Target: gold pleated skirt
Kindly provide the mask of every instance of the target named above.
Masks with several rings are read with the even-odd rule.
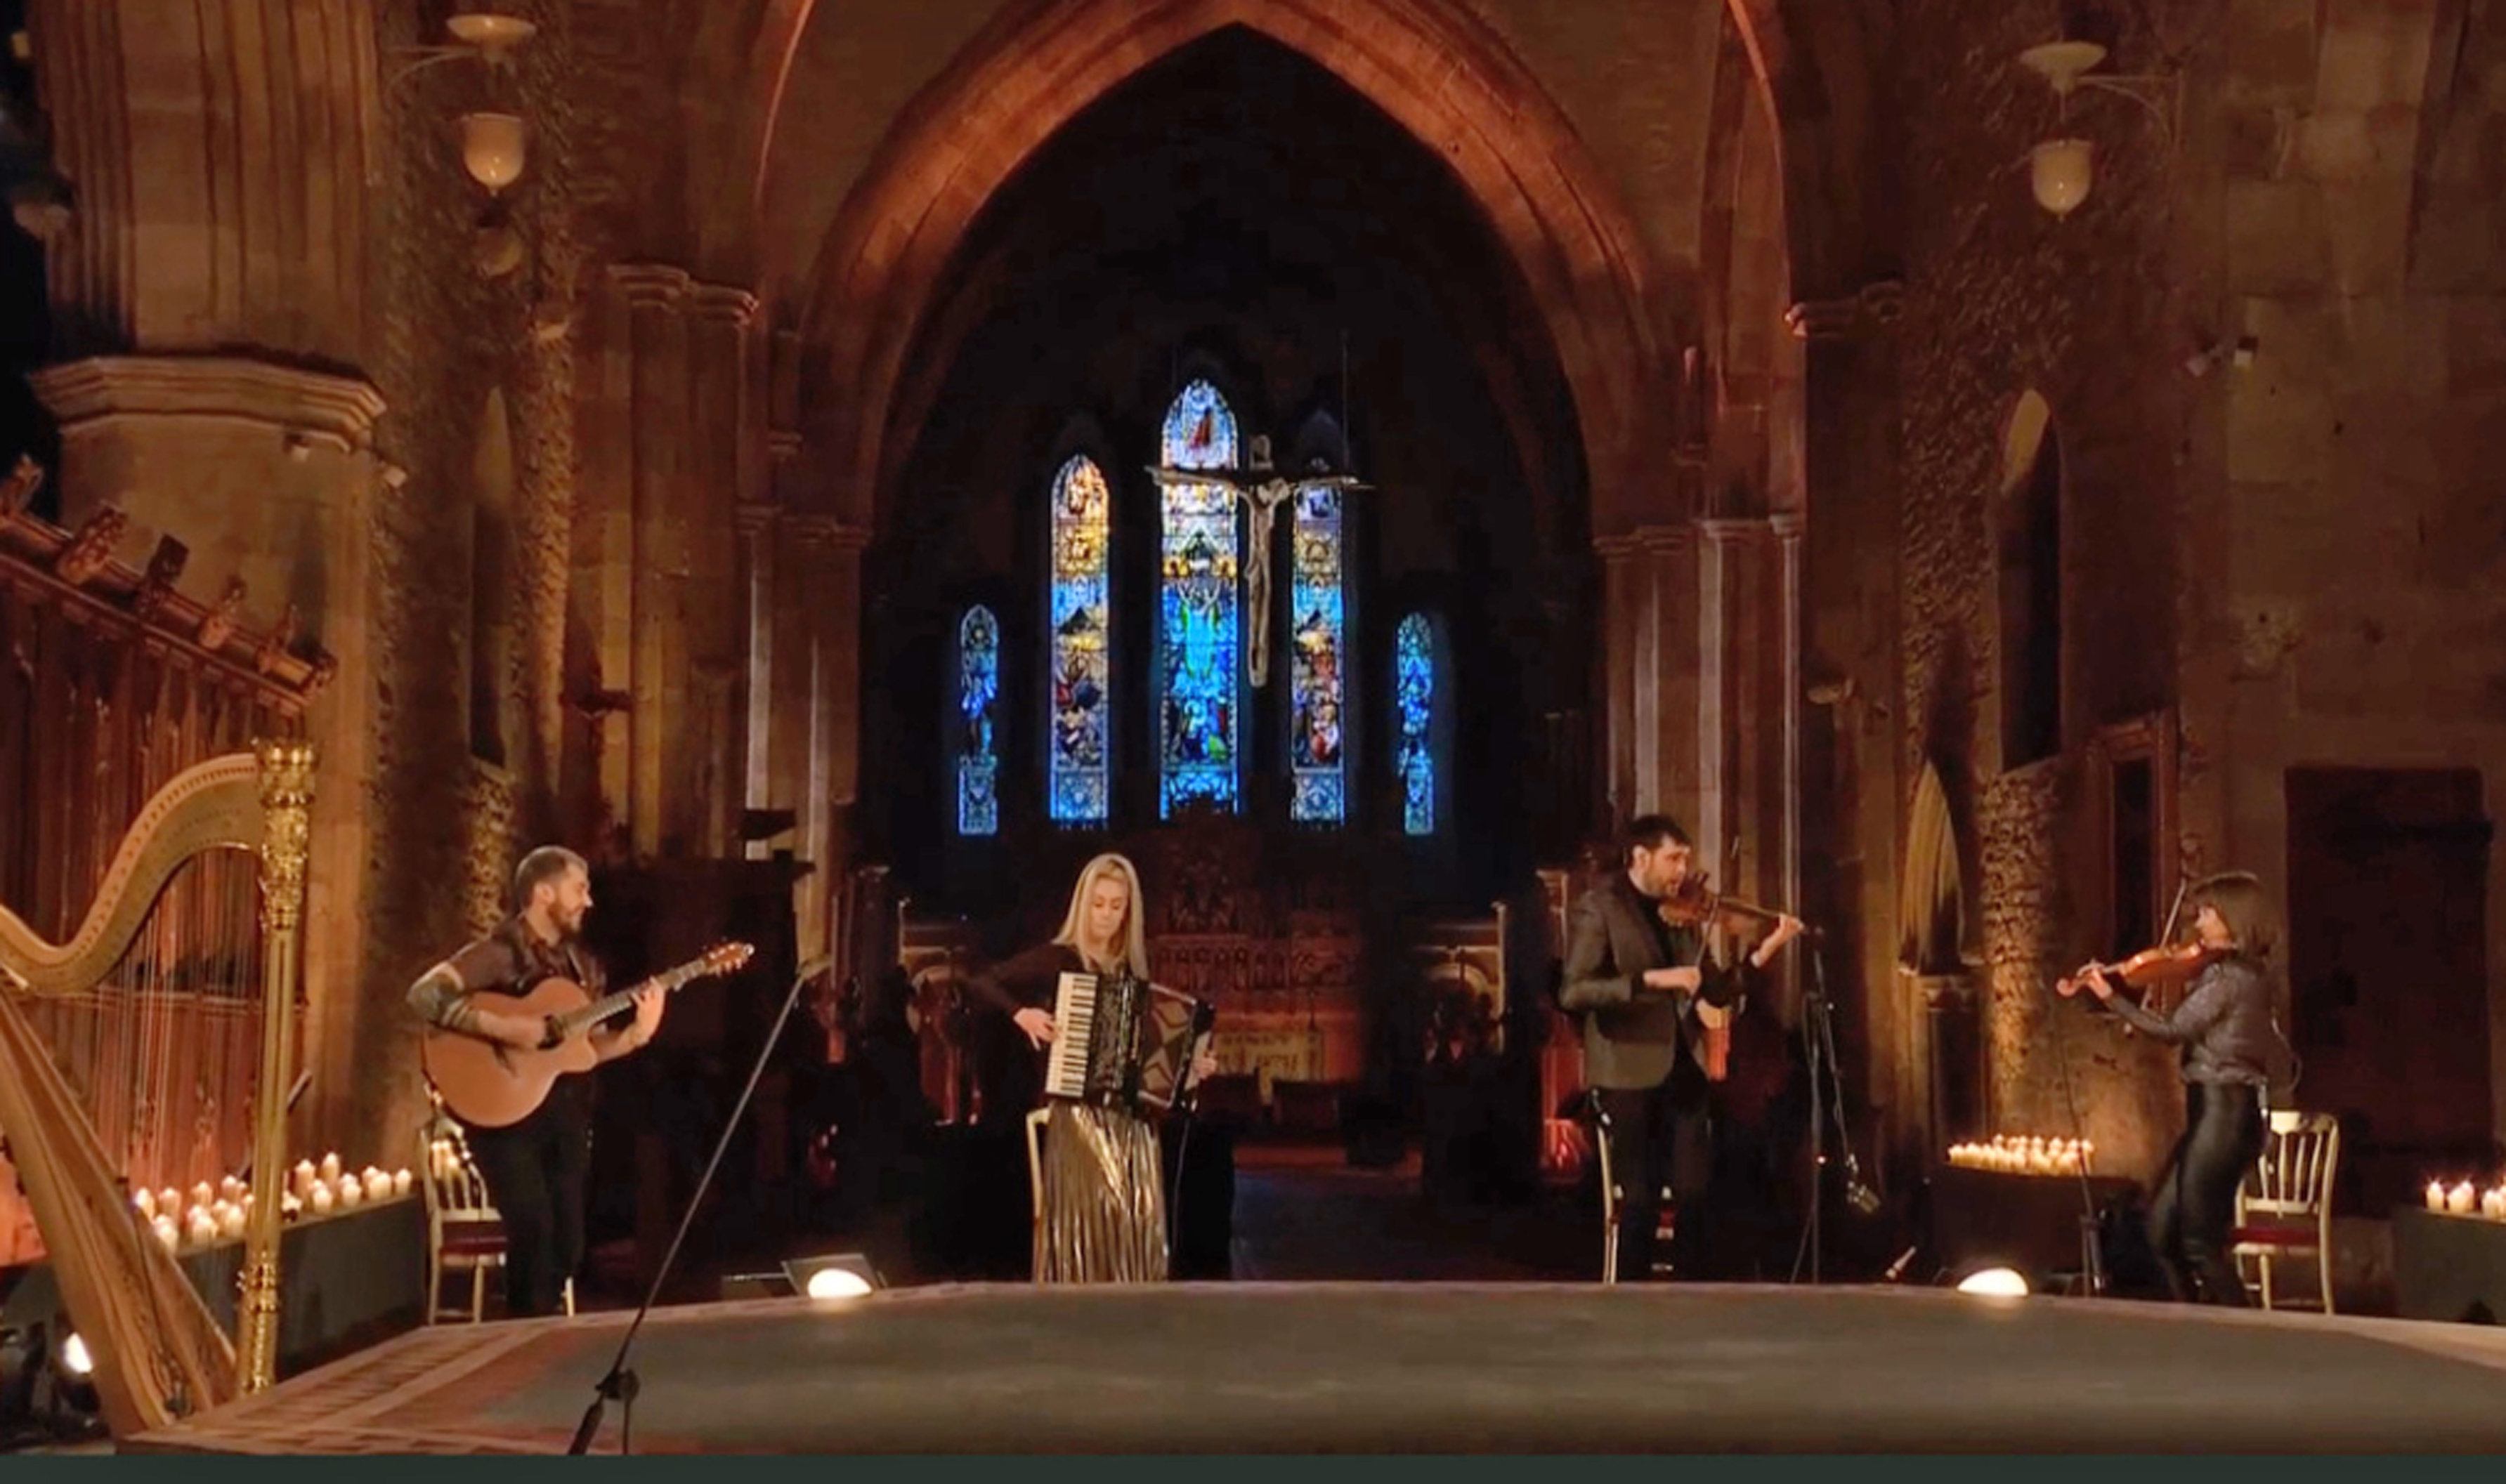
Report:
[[[1034,1256],[1035,1280],[1040,1283],[1135,1283],[1164,1281],[1168,1277],[1164,1204],[1158,1134],[1150,1123],[1121,1111],[1058,1101],[1052,1104],[1042,1142],[1043,1205]]]

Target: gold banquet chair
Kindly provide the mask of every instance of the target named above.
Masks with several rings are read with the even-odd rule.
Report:
[[[2231,1251],[2242,1278],[2249,1258],[2257,1264],[2258,1276],[2245,1282],[2265,1309],[2274,1308],[2273,1260],[2310,1255],[2317,1269],[2320,1311],[2328,1315],[2335,1311],[2333,1292],[2332,1195],[2340,1147],[2339,1120],[2333,1113],[2273,1110],[2263,1150],[2238,1191]]]
[[[1040,1282],[1044,1271],[1045,1213],[1042,1142],[1050,1111],[1049,1105],[1032,1110],[1024,1118],[1024,1130],[1031,1183],[1031,1273]]]
[[[472,1160],[458,1124],[442,1113],[439,1100],[437,1114],[420,1127],[419,1150],[428,1227],[425,1323],[431,1325],[447,1319],[484,1320],[486,1273],[505,1269],[508,1243],[502,1218],[489,1200],[484,1181]],[[465,1272],[471,1278],[468,1307],[443,1303],[443,1281],[447,1274]],[[573,1281],[569,1276],[563,1290],[563,1312],[570,1317],[576,1313]]]

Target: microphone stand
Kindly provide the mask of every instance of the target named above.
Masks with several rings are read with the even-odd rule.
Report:
[[[731,1113],[671,1242],[605,1376],[595,1385],[595,1396],[586,1411],[569,1445],[568,1456],[584,1456],[603,1420],[607,1403],[614,1398],[622,1404],[622,1456],[629,1451],[632,1407],[640,1390],[639,1378],[626,1364],[631,1347],[669,1275],[702,1201],[806,984],[833,967],[831,956],[806,962],[794,979],[774,1025],[761,1047],[742,1093]]]
[[[1802,1033],[1809,1073],[1811,1182],[1807,1218],[1792,1275],[1798,1283],[1806,1256],[1812,1286],[1821,1282],[1826,1124],[1833,1117],[1844,1166],[1847,1203],[1865,1216],[1878,1209],[1878,1196],[1862,1184],[1844,1114],[1832,1011],[1825,983],[1823,950],[1811,943],[1812,985],[1805,998]]]

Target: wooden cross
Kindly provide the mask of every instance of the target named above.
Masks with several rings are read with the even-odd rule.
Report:
[[[1242,475],[1217,469],[1180,469],[1154,465],[1148,471],[1161,487],[1209,485],[1226,487],[1248,511],[1249,548],[1244,566],[1248,604],[1252,617],[1247,646],[1247,666],[1250,686],[1257,690],[1267,686],[1271,618],[1269,602],[1271,542],[1276,509],[1301,488],[1322,486],[1347,491],[1372,488],[1352,476],[1328,474],[1318,459],[1314,472],[1299,477],[1285,477],[1273,471],[1268,437],[1253,438],[1247,469]]]

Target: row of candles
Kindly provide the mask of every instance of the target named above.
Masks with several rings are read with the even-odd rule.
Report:
[[[2079,1175],[2094,1168],[2094,1141],[2032,1136],[1995,1135],[1989,1143],[1962,1143],[1951,1146],[1948,1155],[1949,1163],[1954,1167],[2035,1175]]]
[[[170,1186],[159,1191],[137,1190],[131,1196],[132,1205],[167,1251],[178,1252],[242,1238],[255,1200],[246,1184],[230,1175],[213,1186],[205,1181],[196,1184],[188,1194]],[[371,1165],[356,1173],[345,1172],[336,1151],[319,1161],[302,1160],[290,1173],[289,1188],[283,1195],[282,1218],[293,1221],[309,1212],[317,1218],[412,1193],[412,1174],[405,1169],[390,1173]]]
[[[2470,1181],[2463,1181],[2450,1186],[2441,1181],[2431,1181],[2425,1190],[2425,1204],[2428,1211],[2457,1215],[2477,1214],[2489,1219],[2506,1220],[2506,1184],[2479,1191]]]

